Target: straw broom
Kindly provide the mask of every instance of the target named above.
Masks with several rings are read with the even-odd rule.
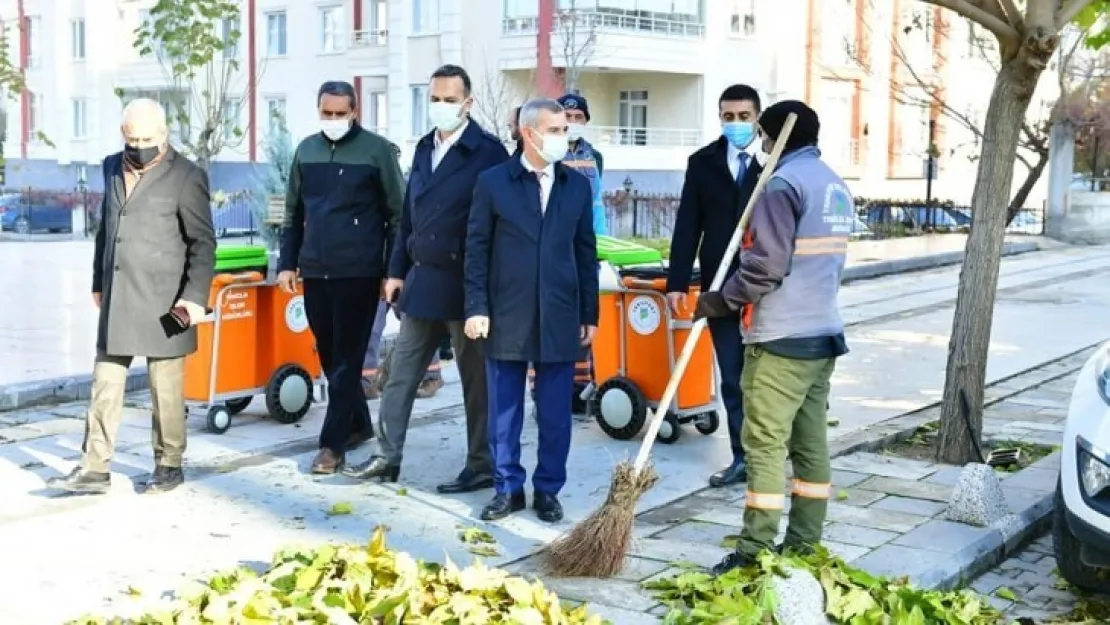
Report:
[[[655,412],[649,415],[649,426],[634,462],[623,461],[616,466],[606,502],[588,517],[547,547],[543,555],[548,572],[560,576],[595,577],[611,577],[623,568],[633,533],[636,506],[639,500],[659,479],[648,459],[659,430],[707,322],[703,317],[694,323]],[[754,205],[772,175],[796,121],[796,114],[790,113],[759,178],[723,257],[728,260],[737,254]],[[723,261],[706,292],[719,290],[727,276],[729,263]]]

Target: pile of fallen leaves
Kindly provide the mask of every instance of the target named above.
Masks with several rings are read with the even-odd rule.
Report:
[[[87,617],[74,621],[69,625],[123,625],[127,623],[158,625],[288,625],[311,623],[337,625],[422,623],[429,624],[483,625],[489,623],[511,623],[523,625],[601,625],[606,622],[598,616],[588,614],[585,605],[569,610],[544,586],[477,563],[463,569],[448,561],[442,565],[415,560],[408,554],[387,549],[384,529],[376,528],[368,546],[327,545],[311,549],[287,548],[275,554],[271,568],[260,575],[245,567],[214,577],[160,610],[135,619]]]
[[[715,625],[719,623],[754,625],[774,622],[774,610],[779,601],[773,589],[773,576],[789,576],[792,568],[809,571],[818,579],[825,593],[827,615],[836,623],[858,625],[991,625],[1003,623],[1003,615],[982,597],[968,590],[948,592],[918,589],[904,579],[889,580],[849,566],[820,547],[816,553],[806,556],[762,554],[757,564],[716,577],[691,567],[674,577],[646,582],[645,587],[656,592],[659,600],[671,608],[663,622],[668,625]]]

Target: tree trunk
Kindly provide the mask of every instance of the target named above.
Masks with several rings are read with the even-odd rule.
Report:
[[[997,76],[986,115],[981,154],[972,201],[972,221],[961,271],[948,355],[937,450],[937,460],[956,465],[983,461],[979,454],[985,377],[1004,231],[1007,219],[1007,198],[1011,197],[1013,170],[1021,125],[1044,65],[1036,62],[1042,56],[1024,47],[1018,53],[1004,62]],[[1054,41],[1048,47],[1055,49]]]
[[[1048,164],[1049,160],[1049,154],[1047,150],[1038,153],[1037,160],[1027,173],[1025,179],[1011,200],[1007,210],[1006,225],[1008,226],[1022,210],[1033,188],[1042,176],[1044,171]]]

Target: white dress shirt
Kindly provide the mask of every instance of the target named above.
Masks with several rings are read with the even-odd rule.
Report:
[[[533,174],[539,174],[539,179],[541,194],[541,213],[545,213],[553,185],[554,165],[549,163],[545,168],[538,170],[532,165],[524,155],[521,155],[521,161],[525,170]]]
[[[749,146],[743,150],[738,149],[729,143],[727,149],[727,156],[728,166],[734,180],[736,179],[739,172],[741,154],[745,154],[745,164],[749,169],[755,161],[754,155],[757,141],[753,140]]]
[[[452,134],[445,139],[440,139],[440,132],[437,130],[434,135],[434,144],[433,151],[431,155],[431,165],[433,173],[436,170],[446,154],[457,142],[470,121],[467,118]]]

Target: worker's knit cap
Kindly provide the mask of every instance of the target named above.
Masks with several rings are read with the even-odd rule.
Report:
[[[800,148],[817,144],[820,126],[819,119],[817,113],[803,102],[795,100],[785,100],[776,103],[763,111],[759,118],[758,122],[764,133],[773,140],[777,139],[783,128],[789,113],[797,114],[797,119],[790,137],[784,149],[784,153],[789,153]]]

